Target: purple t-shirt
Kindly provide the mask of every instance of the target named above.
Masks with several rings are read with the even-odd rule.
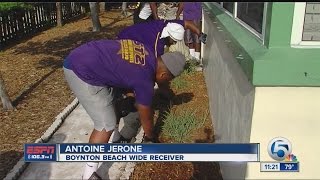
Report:
[[[137,103],[149,106],[152,104],[156,69],[156,58],[152,52],[140,42],[129,40],[100,40],[96,41],[92,41],[82,45],[72,51],[66,58],[68,68],[72,70],[80,79],[89,84],[97,86],[104,86],[115,87],[133,90],[135,94]]]
[[[142,43],[146,46],[148,46],[152,52],[156,57],[160,56],[164,54],[164,50],[165,42],[164,38],[160,39],[163,28],[170,22],[181,24],[183,27],[184,25],[184,21],[182,20],[153,20],[153,21],[136,24],[128,27],[124,29],[118,34],[118,38],[121,39],[130,39],[141,42]]]
[[[201,20],[202,16],[202,9],[201,2],[184,2],[183,7],[183,19],[186,20]]]

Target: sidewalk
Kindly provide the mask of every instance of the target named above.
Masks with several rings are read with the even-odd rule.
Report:
[[[89,137],[93,127],[93,123],[91,121],[89,117],[81,105],[78,105],[73,111],[65,120],[59,129],[55,133],[48,143],[84,143],[88,142]],[[21,175],[18,179],[80,179],[83,171],[84,166],[84,162],[75,162],[71,163],[63,162],[56,162],[52,163],[47,162],[43,163],[30,163],[29,165]],[[100,166],[97,172],[103,179],[121,179],[124,177],[121,177],[126,171],[127,162],[104,162],[99,164]],[[134,124],[137,128],[137,121],[138,113],[130,113],[125,119],[121,119],[119,127],[121,134],[128,136],[129,135],[133,135],[134,138],[135,133],[132,133],[132,124]],[[139,130],[138,136],[142,136],[143,132]],[[133,167],[131,162],[130,166]],[[131,125],[129,128],[128,124]],[[129,175],[127,172],[127,176]]]

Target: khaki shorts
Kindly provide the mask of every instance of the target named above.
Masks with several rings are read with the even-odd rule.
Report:
[[[117,119],[116,117],[115,110],[113,102],[114,102],[114,91],[112,87],[93,86],[83,81],[79,78],[77,76],[73,71],[65,68],[63,68],[64,70],[65,77],[71,89],[92,120],[94,124],[94,129],[101,131],[104,129],[107,131],[113,130],[115,128]]]

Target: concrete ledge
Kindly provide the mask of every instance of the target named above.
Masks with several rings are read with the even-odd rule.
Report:
[[[36,143],[43,143],[47,142],[50,138],[56,131],[61,125],[69,114],[74,110],[79,103],[78,98],[74,99],[72,103],[67,106],[56,118],[56,119],[43,135],[41,137],[34,142]],[[4,179],[5,180],[14,180],[18,179],[25,169],[25,168],[30,164],[24,161],[24,157],[22,157],[9,173],[8,173]]]
[[[130,175],[133,173],[136,163],[134,162],[127,162],[125,168],[120,177],[120,179],[129,179]],[[142,128],[140,128],[140,130],[136,137],[136,141],[133,143],[142,143],[144,132]]]
[[[45,143],[78,143],[87,142],[91,131],[92,131],[93,123],[83,107],[80,105],[73,109],[69,116],[65,118],[61,126],[57,127],[60,121],[52,124],[45,133],[41,138],[49,140]],[[74,162],[66,163],[53,162],[35,163],[25,163],[22,158],[19,165],[13,170],[11,175],[6,179],[77,179],[81,179],[81,178],[84,163],[72,163]],[[101,162],[97,171],[102,179],[128,179],[134,170],[136,163],[126,162]],[[133,112],[120,120],[119,126],[120,134],[128,138],[132,139],[130,143],[141,143],[144,134],[143,130],[140,126],[137,112]],[[35,141],[39,143],[45,142],[40,138]],[[60,117],[64,117],[62,113]],[[65,169],[69,169],[69,171],[65,171]],[[53,134],[51,136],[50,130]]]

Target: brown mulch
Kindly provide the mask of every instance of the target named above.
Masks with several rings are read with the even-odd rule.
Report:
[[[172,163],[164,162],[145,162],[137,164],[133,173],[130,178],[131,180],[150,179],[160,179],[158,180],[167,179],[206,179],[221,180],[222,178],[218,163],[212,162],[176,162]],[[195,74],[187,75],[182,75],[181,78],[187,81],[187,86],[177,89],[171,86],[175,94],[173,101],[173,106],[169,111],[175,111],[178,113],[188,109],[195,110],[198,117],[202,117],[209,109],[209,104],[206,86],[202,72],[196,72]],[[208,116],[203,127],[195,130],[190,135],[189,142],[198,143],[210,143],[214,142],[214,136],[212,122],[210,116]],[[160,113],[169,109],[160,109],[156,114],[156,128],[159,132],[159,138],[161,142],[172,143],[173,141],[165,137],[161,132],[162,121]],[[161,106],[165,108],[167,104],[160,102]],[[160,99],[156,99],[157,102]]]
[[[132,24],[132,17],[123,19],[120,15],[120,11],[109,11],[100,14],[100,20],[103,27],[102,32],[98,33],[91,32],[92,26],[90,17],[86,17],[76,21],[67,24],[62,27],[56,27],[40,33],[31,38],[0,52],[0,72],[4,79],[9,95],[16,105],[16,110],[4,112],[0,110],[0,179],[3,179],[6,175],[23,155],[23,144],[33,142],[42,135],[55,119],[55,118],[74,98],[65,82],[61,66],[64,57],[74,48],[90,40],[106,38],[113,39],[120,30],[128,25]],[[217,163],[188,162],[183,163],[139,163],[136,167],[130,179],[221,179]],[[189,82],[190,87],[174,91],[176,95],[173,110],[181,111],[185,108],[190,108],[199,107],[199,116],[209,109],[207,92],[202,72],[184,78]],[[214,142],[212,124],[209,116],[205,123],[204,127],[190,134],[190,140],[197,143]],[[161,129],[161,119],[157,122],[159,130]],[[166,141],[160,131],[159,137]]]
[[[23,41],[5,50],[0,52],[0,72],[4,79],[6,88],[10,97],[16,105],[16,110],[10,111],[0,111],[0,179],[3,179],[6,175],[23,155],[23,143],[32,143],[42,135],[52,123],[56,117],[74,98],[67,85],[64,79],[62,67],[63,58],[68,54],[70,50],[90,40],[106,38],[113,39],[118,31],[132,23],[132,17],[123,19],[120,15],[120,11],[112,11],[101,13],[100,18],[102,26],[102,32],[98,33],[91,32],[92,23],[90,17],[86,17],[76,21],[66,24],[62,27],[56,27],[39,33],[33,37]]]

